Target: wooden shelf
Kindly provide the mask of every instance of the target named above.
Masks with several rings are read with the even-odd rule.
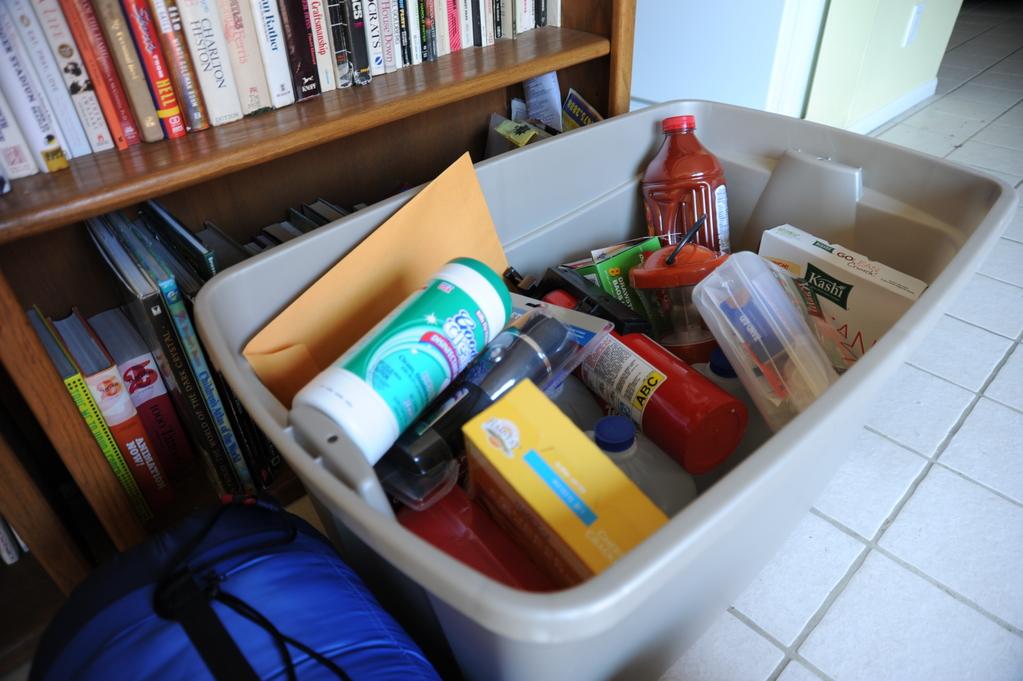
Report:
[[[9,673],[30,659],[45,629],[66,599],[41,567],[33,553],[21,555],[19,561],[9,566],[0,564],[0,603],[4,604],[4,617],[0,619],[0,678]]]
[[[371,85],[335,91],[318,98],[171,141],[137,145],[121,152],[109,151],[72,160],[70,170],[52,174],[41,174],[15,181],[12,192],[0,200],[0,243],[39,233],[208,180],[486,92],[506,87],[546,72],[562,69],[610,54],[610,41],[605,37],[576,30],[547,27],[526,33],[513,40],[504,40],[491,47],[465,50],[438,60],[373,79]]]

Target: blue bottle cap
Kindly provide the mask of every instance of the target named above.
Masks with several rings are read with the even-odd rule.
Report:
[[[709,363],[710,370],[716,375],[723,378],[736,378],[737,375],[722,350],[718,347],[713,350],[710,356]]]
[[[600,449],[612,453],[625,451],[633,445],[636,435],[636,430],[632,421],[624,416],[605,416],[597,422],[594,431],[594,439]]]

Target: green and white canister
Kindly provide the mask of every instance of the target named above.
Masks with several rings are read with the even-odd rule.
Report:
[[[511,298],[500,277],[484,263],[471,258],[458,258],[447,263],[424,288],[410,297],[297,394],[289,417],[299,436],[316,444],[318,450],[340,455],[357,449],[373,466],[426,407],[506,325],[511,312]]]

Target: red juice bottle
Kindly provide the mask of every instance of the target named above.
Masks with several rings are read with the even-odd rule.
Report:
[[[706,150],[695,135],[695,117],[690,114],[663,119],[662,126],[665,137],[659,150],[647,167],[642,180],[642,191],[649,233],[653,236],[660,236],[668,244],[675,244],[702,216],[706,215],[706,222],[693,239],[698,244],[722,253],[730,253],[727,193],[723,168],[715,156]]]

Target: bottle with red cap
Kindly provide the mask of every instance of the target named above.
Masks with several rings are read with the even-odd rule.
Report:
[[[729,257],[691,242],[682,246],[670,246],[650,253],[644,261],[630,271],[630,282],[641,298],[654,330],[655,339],[666,348],[690,364],[707,362],[716,344],[693,301],[693,291],[696,285]]]
[[[705,215],[706,221],[695,237],[695,242],[716,252],[730,253],[727,193],[723,168],[716,157],[703,146],[695,135],[696,125],[695,117],[690,114],[663,119],[662,127],[665,137],[659,150],[647,167],[642,180],[642,192],[650,235],[660,236],[669,244],[675,243]]]

